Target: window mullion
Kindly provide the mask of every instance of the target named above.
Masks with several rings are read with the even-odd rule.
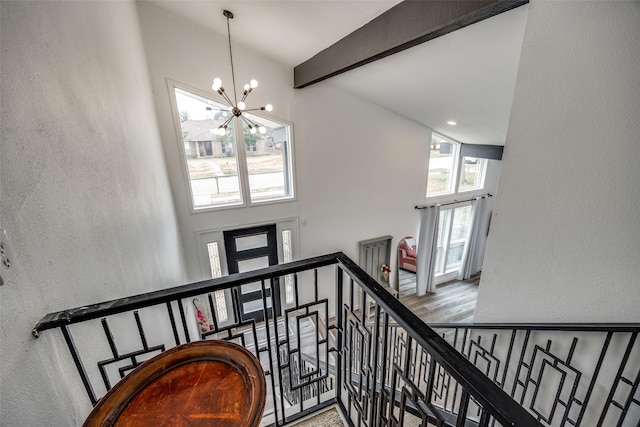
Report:
[[[453,191],[454,194],[457,194],[459,190],[459,184],[462,171],[460,170],[463,166],[463,162],[460,156],[460,144],[454,144],[455,149],[454,158],[454,165],[452,169]]]
[[[244,139],[244,133],[242,120],[238,118],[234,118],[234,137],[236,142],[235,147],[236,145],[238,164],[238,171],[240,180],[241,194],[243,205],[247,206],[251,203],[250,196],[250,191],[248,171],[246,149],[246,145]]]

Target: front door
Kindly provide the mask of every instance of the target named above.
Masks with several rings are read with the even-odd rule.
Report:
[[[240,273],[267,267],[278,264],[277,237],[276,224],[267,225],[228,231],[224,231],[224,240],[227,264],[229,274]],[[264,321],[263,298],[262,287],[260,281],[249,284],[243,285],[234,290],[240,310],[241,321],[252,319],[256,321]],[[276,277],[272,283],[266,282],[264,299],[266,303],[268,316],[272,318],[274,309],[277,316],[280,312],[280,301],[279,282]]]

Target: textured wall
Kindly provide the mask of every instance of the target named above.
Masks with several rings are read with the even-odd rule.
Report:
[[[37,340],[31,336],[31,329],[45,313],[183,283],[185,277],[175,215],[161,148],[135,5],[129,2],[2,2],[1,6],[2,74],[1,210],[0,223],[7,231],[17,257],[18,271],[13,280],[0,288],[1,314],[1,426],[68,426],[81,424],[91,407],[59,333],[50,330]]]
[[[485,259],[475,321],[564,321],[579,322],[640,321],[640,192],[640,30],[640,1],[592,2],[567,2],[533,1],[530,7],[495,210]]]

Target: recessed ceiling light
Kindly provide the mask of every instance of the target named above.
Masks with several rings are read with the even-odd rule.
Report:
[[[446,124],[453,126],[457,125],[457,122],[450,120],[446,122],[448,123]]]

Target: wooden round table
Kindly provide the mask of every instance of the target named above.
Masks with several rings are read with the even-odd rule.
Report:
[[[264,372],[257,358],[244,347],[225,341],[199,341],[172,348],[143,363],[114,386],[96,405],[85,422],[84,427],[110,426],[121,427],[209,426],[232,427],[257,426],[260,422],[266,399],[266,385]]]

